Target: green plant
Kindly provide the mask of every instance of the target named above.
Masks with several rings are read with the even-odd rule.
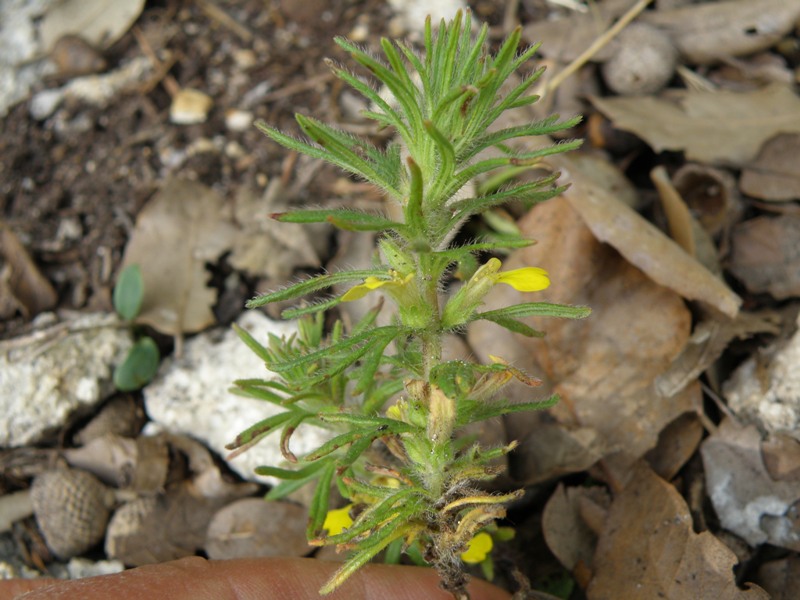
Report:
[[[284,318],[299,318],[299,334],[285,340],[272,336],[265,346],[240,329],[241,337],[278,377],[273,380],[237,380],[235,392],[274,403],[283,410],[239,434],[229,449],[240,452],[280,429],[282,451],[291,468],[264,465],[257,472],[283,479],[267,496],[277,499],[310,482],[316,485],[308,527],[310,543],[352,550],[350,557],[320,592],[328,593],[384,549],[390,561],[403,549],[439,570],[443,587],[459,598],[468,598],[462,558],[473,540],[505,514],[503,506],[522,492],[495,495],[482,491],[478,483],[498,474],[494,461],[516,446],[485,447],[458,434],[468,424],[503,415],[553,406],[556,396],[515,405],[495,396],[512,378],[532,385],[539,382],[499,359],[488,365],[442,360],[442,337],[482,318],[525,336],[542,336],[522,320],[529,316],[586,317],[590,309],[531,301],[491,311],[480,311],[484,296],[499,282],[529,293],[549,286],[548,274],[535,266],[503,272],[499,259],[491,257],[478,267],[478,258],[496,250],[523,247],[531,242],[519,239],[452,244],[454,235],[468,218],[514,199],[534,203],[560,194],[556,173],[525,183],[513,183],[465,198],[462,191],[476,178],[499,169],[538,165],[543,157],[578,147],[575,141],[519,152],[506,143],[520,137],[545,135],[574,126],[579,118],[561,121],[555,115],[539,122],[491,131],[490,126],[507,110],[534,103],[538,97],[524,94],[542,73],[540,69],[505,91],[510,76],[537,51],[535,46],[518,53],[520,30],[514,31],[493,56],[487,51],[485,25],[473,40],[469,12],[434,30],[428,20],[422,54],[403,44],[382,40],[384,63],[343,38],[335,41],[389,90],[394,100],[387,100],[362,79],[332,64],[334,73],[373,103],[365,116],[397,132],[397,140],[382,149],[304,115],[295,116],[308,140],[296,139],[261,122],[257,127],[285,147],[329,162],[381,188],[401,209],[403,219],[345,209],[299,210],[273,215],[278,221],[296,223],[327,222],[346,230],[380,232],[379,253],[371,269],[321,274],[250,301],[249,307],[298,299],[347,282],[359,282],[342,295],[283,311]],[[355,300],[379,289],[396,304],[397,313],[391,325],[376,326],[380,303],[347,333],[339,320],[325,336],[322,313],[342,302]],[[303,457],[292,454],[289,438],[302,423],[330,428],[331,439]],[[351,523],[335,525],[329,513],[329,494],[334,484],[350,503]],[[443,293],[454,264],[472,273],[455,294]],[[469,552],[478,562],[492,544],[483,537],[484,551]]]
[[[150,381],[157,372],[160,359],[160,353],[154,340],[148,336],[140,336],[131,348],[122,363],[115,368],[113,375],[113,381],[117,389],[121,391],[133,391],[142,387]],[[116,311],[121,318],[128,322],[132,322],[139,313],[144,295],[144,286],[141,271],[138,265],[130,265],[121,272],[113,293],[113,303]]]

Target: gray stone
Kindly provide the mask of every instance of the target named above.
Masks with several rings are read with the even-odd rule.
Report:
[[[63,425],[71,414],[80,410],[88,410],[113,392],[112,374],[114,366],[121,363],[132,343],[130,331],[122,326],[114,315],[100,314],[88,314],[35,332],[27,336],[0,342],[0,414],[4,415],[0,423],[0,446],[22,446],[40,441],[47,432]]]
[[[262,420],[281,411],[280,407],[267,402],[235,395],[229,391],[234,380],[254,378],[272,379],[273,374],[266,370],[264,363],[243,343],[232,329],[218,330],[198,335],[186,344],[183,358],[163,361],[158,377],[144,390],[146,412],[161,429],[190,436],[201,441],[224,458],[230,452],[225,448],[239,433]],[[275,483],[276,479],[256,476],[253,471],[259,465],[280,465],[285,462],[279,448],[279,434],[275,433],[227,463],[244,478],[253,481]],[[297,331],[295,322],[276,322],[255,311],[246,311],[237,323],[260,342],[266,344],[269,334],[288,336]],[[299,456],[310,451],[329,438],[327,431],[303,424],[291,437],[291,450]]]
[[[758,356],[752,356],[739,366],[723,387],[724,394],[732,411],[745,421],[756,424],[764,431],[771,433],[783,431],[799,439],[800,417],[800,353],[800,319],[798,319],[798,329],[788,342],[774,344],[761,351]]]

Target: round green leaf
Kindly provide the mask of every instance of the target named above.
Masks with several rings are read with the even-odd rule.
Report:
[[[149,337],[143,337],[134,344],[122,364],[115,369],[113,379],[115,386],[121,391],[133,391],[141,388],[153,378],[158,369],[160,357],[159,351],[153,339]]]
[[[134,264],[124,268],[119,277],[113,293],[113,301],[114,307],[117,312],[124,320],[129,321],[133,320],[139,313],[144,295],[144,285],[141,270],[138,265]]]

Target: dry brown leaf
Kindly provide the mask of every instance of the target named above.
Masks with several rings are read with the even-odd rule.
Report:
[[[684,58],[693,63],[708,63],[731,56],[743,56],[771,47],[792,29],[800,14],[800,3],[784,0],[733,0],[694,4],[667,11],[653,11],[645,14],[640,18],[645,22],[657,26],[667,31]]]
[[[766,600],[770,597],[760,588],[753,586],[745,590],[737,588],[733,570],[737,560],[733,552],[709,532],[695,534],[692,529],[692,521],[687,505],[675,488],[657,476],[647,466],[639,465],[632,475],[631,481],[612,503],[605,528],[599,539],[594,559],[594,576],[587,591],[588,600],[650,600],[654,598],[677,600],[719,600]]]
[[[740,223],[733,229],[731,241],[732,250],[729,261],[731,272],[742,281],[749,291],[759,293],[768,292],[775,298],[780,300],[800,296],[800,215],[783,215],[778,217],[758,217]]]
[[[125,252],[123,266],[139,264],[144,282],[144,296],[137,322],[149,325],[168,336],[199,331],[215,323],[212,308],[216,300],[216,291],[207,287],[208,274],[205,263],[216,261],[223,252],[230,248],[235,238],[236,230],[225,213],[223,201],[216,192],[200,183],[186,180],[172,179],[150,200],[140,213]]]
[[[126,488],[138,492],[150,493],[162,491],[168,475],[169,459],[166,441],[162,436],[143,436],[133,439],[113,434],[107,434],[92,440],[81,448],[67,449],[63,453],[71,465],[85,470],[93,474],[105,482],[120,488]]]
[[[18,238],[8,226],[0,221],[0,289],[4,288],[0,317],[11,317],[16,310],[20,310],[25,317],[31,317],[44,311],[54,307],[57,301],[57,294],[47,279],[43,277],[38,268]]]
[[[738,220],[742,210],[741,199],[736,187],[736,180],[729,172],[704,165],[691,163],[687,163],[675,172],[672,179],[674,185],[703,227],[710,235],[716,235]]]
[[[696,256],[696,244],[693,225],[693,218],[687,206],[673,185],[664,166],[660,165],[650,171],[650,178],[658,192],[664,212],[666,216],[671,237],[689,256]]]
[[[286,502],[267,502],[261,497],[238,500],[220,509],[211,519],[204,548],[210,559],[225,559],[255,557],[294,556],[304,556],[311,551],[306,535],[307,510],[302,506]]]
[[[769,543],[794,550],[800,550],[800,523],[797,518],[800,501],[800,480],[775,480],[771,478],[762,458],[762,436],[754,425],[743,427],[726,418],[714,434],[702,443],[701,452],[705,471],[708,493],[722,527],[738,535],[754,547],[764,543]]]
[[[701,442],[704,430],[699,417],[691,412],[680,416],[661,431],[656,447],[649,451],[645,457],[653,470],[661,477],[667,481],[671,481],[694,454]]]
[[[546,543],[551,551],[565,568],[572,570],[581,563],[586,567],[591,567],[597,536],[581,517],[581,500],[587,498],[594,503],[607,508],[610,502],[607,491],[600,487],[566,487],[560,483],[544,508],[542,519],[542,530]]]
[[[786,433],[774,433],[761,443],[762,458],[766,469],[772,479],[777,480],[800,480],[800,441]]]
[[[759,569],[756,582],[768,592],[773,600],[796,600],[800,595],[800,557],[791,553],[788,557],[764,563]]]
[[[755,160],[746,166],[742,173],[739,184],[742,191],[753,197],[769,201],[789,201],[800,197],[800,134],[779,134],[765,142]]]
[[[277,281],[284,281],[299,267],[318,267],[320,263],[311,234],[313,226],[278,222],[270,218],[271,214],[285,209],[286,205],[282,204],[280,178],[274,178],[262,196],[257,195],[253,190],[242,188],[237,196],[234,211],[235,218],[242,231],[236,236],[229,261],[235,268],[256,276],[266,276]]]
[[[550,161],[569,177],[573,185],[563,194],[597,238],[612,245],[629,261],[643,271],[655,282],[673,290],[688,299],[701,301],[730,317],[736,317],[741,300],[726,284],[685,252],[653,225],[602,187],[589,175],[575,166],[567,157],[558,157]]]
[[[681,351],[689,338],[690,315],[679,295],[655,283],[608,246],[598,242],[566,200],[562,197],[537,206],[518,223],[523,234],[540,242],[513,254],[505,264],[505,269],[528,265],[546,268],[554,281],[549,289],[534,296],[524,295],[505,286],[497,286],[487,298],[487,310],[525,301],[548,301],[592,306],[593,316],[583,321],[528,319],[530,326],[548,333],[545,341],[507,334],[492,323],[478,321],[469,328],[469,341],[475,353],[486,361],[490,354],[500,356],[544,379],[563,399],[551,412],[569,430],[594,430],[595,437],[573,446],[588,449],[585,453],[570,454],[573,465],[559,465],[562,472],[570,466],[576,470],[586,468],[586,458],[622,451],[638,458],[655,445],[660,430],[683,412],[693,411],[699,399],[699,390],[691,387],[668,399],[657,394],[652,383]],[[516,416],[507,422],[511,438],[519,439],[528,434],[534,446],[539,435],[537,429],[528,429],[538,416]],[[556,468],[560,447],[539,448],[547,457],[533,455],[529,460]],[[518,464],[526,458],[522,455],[515,457],[514,472],[544,478],[548,474],[535,472]]]
[[[687,159],[706,163],[742,166],[753,160],[764,142],[778,133],[800,132],[800,99],[789,86],[774,84],[759,90],[746,92],[674,90],[669,99],[652,97],[591,97],[592,103],[621,129],[632,132],[644,140],[657,152],[666,150],[684,151]]]
[[[733,339],[748,339],[757,333],[768,333],[777,334],[779,330],[775,315],[740,312],[735,319],[708,317],[695,326],[689,341],[680,355],[674,360],[669,369],[659,376],[656,381],[656,388],[662,396],[669,396],[693,382],[718,360]]]

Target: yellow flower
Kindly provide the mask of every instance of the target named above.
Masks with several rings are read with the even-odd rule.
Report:
[[[327,514],[322,527],[327,530],[329,536],[337,535],[341,533],[352,525],[353,521],[349,514],[353,505],[350,504],[340,509],[330,510]]]
[[[547,271],[541,268],[535,267],[526,267],[497,273],[493,277],[495,283],[504,283],[521,292],[533,292],[545,289],[550,286],[550,280]]]
[[[405,285],[413,278],[414,274],[410,273],[404,277],[394,270],[389,271],[390,279],[383,279],[373,276],[367,277],[362,284],[356,285],[345,293],[341,299],[344,302],[354,301],[362,298],[372,291],[379,288],[387,285],[391,288],[398,289]]]
[[[442,317],[442,324],[447,328],[455,327],[468,322],[474,312],[482,303],[484,298],[496,284],[503,283],[509,285],[520,292],[533,292],[545,289],[550,286],[550,279],[546,270],[536,267],[526,267],[504,271],[500,271],[502,264],[498,258],[491,258],[475,272],[468,282],[455,294],[445,306]]]
[[[471,539],[468,544],[467,549],[461,554],[461,558],[465,563],[474,564],[480,563],[484,561],[491,551],[493,547],[493,541],[490,535],[485,532],[480,532]]]

